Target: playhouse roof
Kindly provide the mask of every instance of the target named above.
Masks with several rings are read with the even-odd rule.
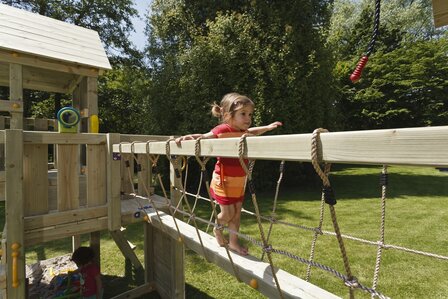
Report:
[[[84,65],[101,69],[110,69],[111,67],[100,40],[97,32],[89,29],[67,23],[27,11],[2,4],[0,4],[0,48],[39,56],[62,61]]]
[[[6,5],[0,3],[0,85],[9,86],[10,82],[10,65],[15,64],[23,66],[22,82],[25,89],[64,93],[71,93],[83,77],[97,77],[105,70],[112,69],[100,40],[98,33],[95,31]]]

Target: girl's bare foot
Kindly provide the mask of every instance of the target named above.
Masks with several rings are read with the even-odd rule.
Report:
[[[221,247],[225,246],[228,242],[225,238],[223,234],[223,230],[215,227],[213,230],[213,232],[217,241],[217,242]]]
[[[248,255],[248,248],[240,245],[240,244],[236,243],[238,244],[229,244],[229,249],[235,252],[240,255],[244,256]]]

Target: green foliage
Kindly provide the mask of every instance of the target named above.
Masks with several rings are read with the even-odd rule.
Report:
[[[147,108],[143,106],[146,89],[149,83],[145,69],[125,65],[121,65],[108,72],[99,79],[99,92],[98,97],[100,124],[100,132],[115,132],[125,134],[138,134],[143,132],[142,124],[146,116]]]
[[[320,1],[313,2],[299,1],[295,2],[241,1],[218,3],[206,1],[154,1],[152,9],[149,55],[154,67],[153,85],[148,98],[150,108],[147,128],[157,133],[178,133],[207,132],[217,121],[211,117],[209,104],[219,101],[225,93],[236,91],[252,97],[256,103],[255,124],[263,124],[278,120],[283,121],[285,126],[275,133],[287,133],[309,131],[318,126],[325,126],[331,122],[331,80],[332,58],[323,44],[322,34],[328,21],[328,3]]]
[[[340,114],[339,122],[344,129],[366,129],[440,125],[447,124],[445,95],[447,90],[447,36],[444,30],[435,30],[432,24],[431,2],[427,0],[414,1],[400,0],[389,1],[382,5],[379,35],[376,43],[375,50],[363,72],[361,80],[356,85],[348,80],[359,58],[366,50],[372,34],[374,6],[373,1],[342,1],[335,1],[330,32],[327,42],[334,49],[338,62],[333,71],[335,81],[339,91],[336,96],[336,107]]]
[[[448,116],[447,112],[448,102],[446,95],[448,91],[448,41],[445,37],[438,40],[422,41],[404,45],[389,53],[379,52],[373,56],[360,82],[350,89],[347,81],[343,91],[344,95],[339,106],[345,117],[346,122],[351,128],[362,129],[406,127],[436,125],[446,125],[448,121]]]

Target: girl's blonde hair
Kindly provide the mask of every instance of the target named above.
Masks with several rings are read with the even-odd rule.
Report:
[[[213,102],[211,111],[213,116],[218,117],[221,122],[226,122],[230,119],[233,118],[236,112],[244,107],[250,106],[250,107],[254,108],[254,104],[252,100],[246,96],[242,95],[238,93],[229,93],[224,95],[219,105]]]

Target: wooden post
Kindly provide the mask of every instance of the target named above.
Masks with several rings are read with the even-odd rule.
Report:
[[[9,182],[6,186],[6,215],[5,227],[7,226],[6,246],[6,251],[7,275],[7,298],[25,298],[26,287],[25,276],[25,261],[24,238],[24,227],[23,180],[23,130],[6,130],[5,137],[5,160],[6,182]]]
[[[173,290],[172,298],[185,298],[185,282],[184,259],[184,247],[183,242],[180,242],[180,240],[176,240],[170,239],[171,246],[171,270],[172,292]],[[181,193],[173,188],[182,189],[182,177],[176,177],[174,169],[172,164],[170,164],[170,191],[171,201],[176,206],[181,198]]]
[[[18,101],[22,102],[23,107],[23,82],[22,65],[10,63],[10,101]],[[11,116],[10,127],[12,129],[23,129],[23,112],[11,112]]]
[[[113,155],[113,144],[118,144],[120,141],[120,135],[116,133],[108,133],[107,136],[107,150],[108,148],[107,157],[107,190],[108,212],[108,229],[111,231],[115,231],[121,229],[121,204],[120,187],[121,177],[120,172],[121,166],[121,162],[118,158],[118,155]]]
[[[153,240],[154,236],[154,232],[155,228],[149,223],[145,221],[144,228],[144,255],[145,283],[152,283],[155,279],[155,275],[154,271],[155,267],[155,258],[152,240]],[[151,193],[152,173],[152,165],[147,156],[145,155],[139,155],[138,158],[142,166],[142,169],[140,173],[138,188],[138,192],[144,196],[150,196],[151,194],[146,194],[145,188],[142,188],[144,183],[145,183],[148,190]]]

